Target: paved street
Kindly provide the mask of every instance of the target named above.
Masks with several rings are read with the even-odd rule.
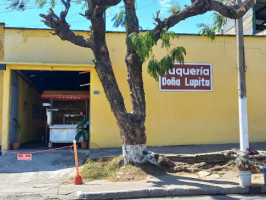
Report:
[[[137,200],[162,200],[166,199],[169,200],[265,200],[266,198],[266,196],[264,195],[215,195],[209,196],[204,195],[200,196],[196,196],[178,197],[173,197],[155,198],[141,198]]]

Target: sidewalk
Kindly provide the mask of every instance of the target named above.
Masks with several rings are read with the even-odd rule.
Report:
[[[49,162],[45,167],[45,162],[41,162],[42,166],[37,168],[36,165],[31,168],[29,162],[25,161],[19,162],[20,166],[16,167],[16,171],[14,172],[9,168],[14,166],[14,164],[7,163],[7,156],[12,161],[11,156],[4,155],[0,157],[1,168],[6,165],[5,170],[9,165],[8,173],[2,171],[0,174],[0,199],[26,199],[28,200],[35,199],[117,199],[154,197],[175,196],[185,196],[209,194],[227,194],[266,193],[266,187],[262,186],[263,182],[263,178],[262,173],[253,177],[253,182],[254,186],[249,188],[243,188],[239,186],[237,177],[233,174],[226,174],[223,179],[219,178],[219,174],[210,176],[203,173],[198,176],[197,174],[175,175],[168,175],[156,177],[149,176],[146,180],[130,182],[112,182],[105,180],[99,180],[86,183],[79,185],[75,185],[72,183],[63,183],[70,179],[75,174],[74,162],[72,166],[69,161],[59,162],[61,152],[57,153],[53,152],[55,161],[48,154]],[[228,144],[224,145],[199,145],[179,146],[157,147],[150,147],[149,150],[160,153],[169,154],[184,154],[207,153],[228,150],[234,148],[238,148],[238,144]],[[111,148],[107,149],[92,149],[90,152],[90,157],[95,158],[109,156],[121,155],[121,148]],[[254,143],[249,146],[257,150],[266,150],[266,143]],[[73,160],[69,151],[62,151],[64,156],[68,156]],[[37,165],[38,159],[42,159],[46,154],[34,157]],[[86,157],[87,152],[84,152],[84,155],[80,157],[80,163],[82,163]],[[54,164],[54,168],[49,167],[51,163]],[[22,168],[20,173],[18,168]],[[67,167],[63,165],[67,163]],[[58,167],[58,161],[60,164]]]
[[[78,186],[62,186],[61,191],[73,189],[77,191],[77,199],[125,199],[129,198],[133,199],[138,198],[180,196],[208,195],[221,194],[249,194],[253,193],[260,194],[266,193],[266,186],[259,186],[248,188],[243,188],[238,185],[238,182],[229,181],[209,180],[201,180],[198,178],[191,176],[192,177],[184,176],[174,176],[168,175],[155,178],[154,177],[150,177],[146,180],[134,182],[115,182],[115,183],[107,181],[95,181],[91,182]]]
[[[263,176],[262,174],[254,176],[252,182],[254,186],[247,188],[243,188],[239,186],[238,179],[234,174],[229,174],[221,180],[218,175],[216,176],[203,176],[202,178],[195,174],[186,175],[182,176],[169,175],[156,177],[148,177],[146,180],[133,182],[111,182],[104,180],[95,181],[89,182],[79,186],[73,186],[77,192],[77,199],[115,199],[159,197],[172,196],[188,196],[199,195],[230,194],[262,194],[266,193],[266,188],[263,184]],[[162,154],[197,154],[217,152],[234,149],[232,148],[239,149],[238,144],[220,144],[218,145],[198,145],[178,146],[156,147],[148,147],[151,151]],[[113,149],[105,149],[104,151],[96,150],[91,150],[91,157],[95,158],[103,156],[103,152],[106,155],[121,155],[121,151],[118,149],[111,148]],[[266,143],[251,143],[250,147],[257,150],[266,150]],[[69,186],[63,186],[61,190],[67,190]]]

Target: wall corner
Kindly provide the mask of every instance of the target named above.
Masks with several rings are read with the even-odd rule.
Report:
[[[0,23],[0,60],[2,63],[5,59],[4,58],[4,39],[5,29],[5,25],[4,23]]]

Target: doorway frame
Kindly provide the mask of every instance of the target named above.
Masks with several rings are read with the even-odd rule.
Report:
[[[2,150],[8,150],[9,146],[9,128],[10,118],[11,88],[11,71],[14,70],[26,70],[47,71],[90,71],[90,72],[95,69],[95,66],[91,64],[73,64],[65,63],[67,64],[57,63],[8,63],[6,62],[2,64],[6,64],[6,69],[3,74],[3,85],[2,106],[2,137],[1,146]],[[91,88],[90,90],[90,97],[91,95]],[[92,85],[92,83],[90,80],[90,84]]]

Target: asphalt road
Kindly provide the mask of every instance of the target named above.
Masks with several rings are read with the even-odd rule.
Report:
[[[196,196],[178,197],[172,197],[154,198],[148,198],[136,199],[139,200],[163,200],[167,199],[168,200],[265,200],[266,198],[266,196],[264,195],[217,195],[207,196],[203,195],[201,196]]]

